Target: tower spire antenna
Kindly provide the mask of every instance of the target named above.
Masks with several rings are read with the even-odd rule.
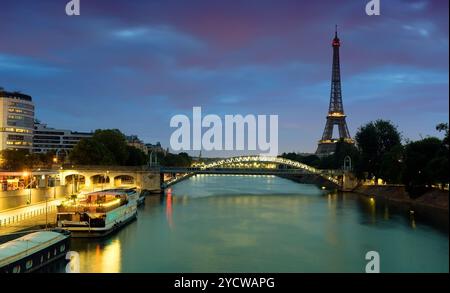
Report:
[[[338,26],[336,23],[335,28],[335,38],[338,38]]]

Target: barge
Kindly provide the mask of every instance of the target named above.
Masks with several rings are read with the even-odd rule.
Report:
[[[42,231],[34,232],[13,240],[0,244],[0,273],[25,273],[32,272],[52,262],[65,256],[70,247],[70,232],[62,230],[53,230],[51,231]]]
[[[138,192],[133,188],[129,189],[112,189],[89,193],[84,195],[80,198],[73,199],[65,201],[58,207],[57,214],[57,224],[59,228],[67,230],[71,232],[73,237],[100,237],[105,236],[117,230],[137,217]]]

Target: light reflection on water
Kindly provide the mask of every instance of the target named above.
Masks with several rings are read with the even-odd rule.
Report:
[[[82,272],[363,272],[365,265],[365,253],[370,250],[379,251],[381,258],[381,270],[385,272],[411,272],[448,271],[448,235],[393,211],[387,205],[376,200],[349,193],[343,194],[329,193],[311,185],[303,185],[273,176],[215,176],[206,175],[193,177],[174,186],[167,195],[146,197],[146,206],[139,210],[138,220],[105,239],[97,240],[72,240],[72,249],[80,252]]]

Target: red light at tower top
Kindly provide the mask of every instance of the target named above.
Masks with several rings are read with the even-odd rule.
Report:
[[[340,45],[340,39],[338,37],[337,30],[337,26],[336,24],[335,35],[335,36],[333,40],[332,45],[333,47],[337,46],[338,48]]]

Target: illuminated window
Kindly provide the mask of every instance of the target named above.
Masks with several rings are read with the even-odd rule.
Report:
[[[21,272],[21,268],[20,265],[16,265],[13,269],[13,271],[11,272],[16,273],[20,273]]]
[[[32,134],[33,132],[32,130],[28,129],[17,128],[7,127],[0,127],[0,132],[8,132],[25,133]]]

